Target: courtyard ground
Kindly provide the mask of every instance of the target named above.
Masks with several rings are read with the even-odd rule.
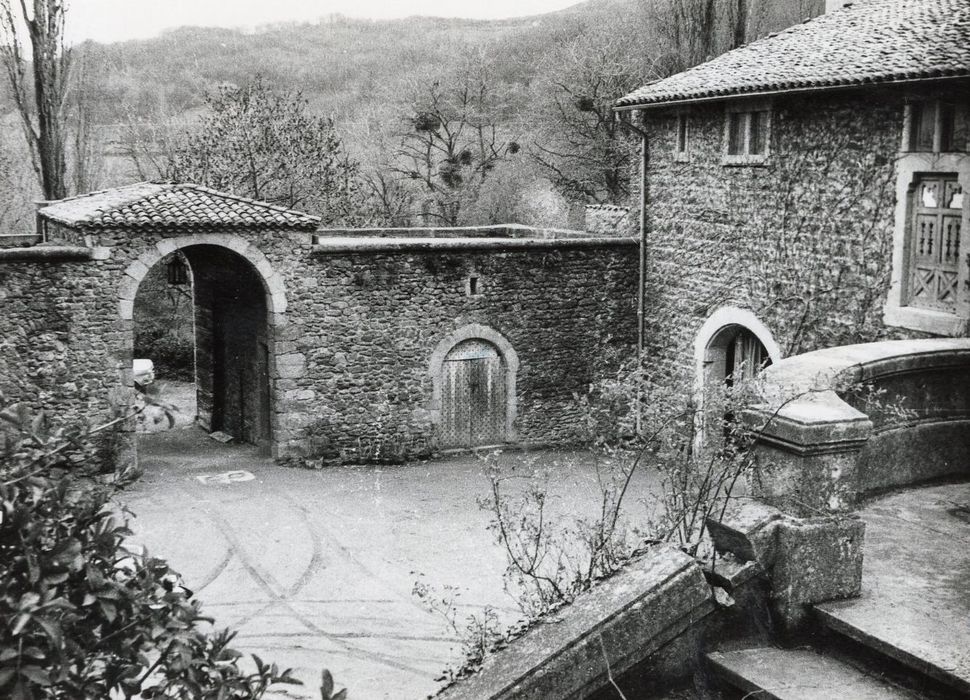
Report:
[[[442,670],[461,661],[460,645],[443,616],[428,611],[411,592],[418,579],[443,592],[446,585],[456,587],[460,625],[469,614],[492,605],[507,623],[522,615],[503,588],[504,554],[487,528],[489,516],[477,503],[490,490],[482,460],[471,454],[400,466],[335,467],[314,471],[277,466],[248,446],[218,443],[196,428],[183,428],[140,437],[142,478],[122,496],[136,516],[132,521],[136,541],[173,564],[219,626],[239,629],[235,648],[294,669],[306,686],[289,687],[283,697],[315,698],[320,669],[327,667],[356,700],[421,698],[435,691]],[[503,468],[527,471],[537,466],[555,469],[550,507],[558,515],[593,513],[599,506],[594,456],[579,452],[507,452],[497,457]],[[627,501],[638,514],[658,484],[646,470],[634,478]]]

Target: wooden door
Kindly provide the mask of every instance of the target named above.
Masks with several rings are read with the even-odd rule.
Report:
[[[954,310],[957,302],[960,255],[960,245],[963,192],[955,176],[938,178],[925,178],[920,180],[917,188],[912,225],[911,275],[909,281],[909,301],[911,305],[948,311]]]
[[[506,440],[506,395],[505,364],[496,347],[486,341],[471,339],[456,345],[447,355],[442,367],[442,419],[440,433],[441,446],[445,448],[458,448],[500,444]]]

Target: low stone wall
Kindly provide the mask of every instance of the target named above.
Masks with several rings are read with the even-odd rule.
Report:
[[[301,326],[286,349],[301,360],[299,371],[277,381],[277,389],[285,398],[284,414],[296,433],[291,448],[311,456],[351,461],[370,458],[375,452],[420,451],[436,447],[441,405],[435,405],[434,350],[469,327],[485,327],[517,354],[518,375],[506,379],[515,386],[515,419],[507,439],[516,444],[559,444],[576,440],[584,421],[574,395],[586,393],[591,384],[615,371],[620,361],[631,358],[635,341],[636,246],[601,241],[575,248],[577,241],[513,240],[524,246],[453,247],[475,239],[396,241],[386,248],[380,239],[365,239],[358,245],[346,239],[326,239],[314,246],[312,259],[287,280],[289,307],[287,315]]]
[[[931,339],[894,341],[831,348],[788,358],[767,369],[764,374],[771,402],[748,413],[748,419],[759,432],[752,493],[791,512],[843,511],[852,507],[862,495],[872,491],[970,472],[970,339]]]
[[[691,557],[671,548],[657,547],[612,578],[602,582],[571,605],[543,620],[504,650],[487,659],[479,673],[445,690],[437,696],[442,700],[556,699],[585,699],[607,685],[610,676],[619,677],[644,659],[661,650],[715,611],[714,597],[701,568]]]

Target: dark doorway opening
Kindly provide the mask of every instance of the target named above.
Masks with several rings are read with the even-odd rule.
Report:
[[[152,360],[163,379],[171,372],[157,344],[145,344],[144,326],[156,328],[160,320],[151,316],[159,311],[158,296],[160,291],[172,297],[171,287],[182,285],[188,287],[179,293],[190,300],[191,333],[188,339],[182,330],[177,339],[180,344],[191,343],[193,359],[191,376],[195,391],[194,421],[210,432],[222,432],[236,441],[259,445],[268,454],[272,445],[270,362],[271,339],[265,289],[257,271],[246,259],[231,250],[213,245],[188,246],[162,260],[156,267],[168,271],[168,275],[152,270],[140,289],[135,304],[135,354]],[[185,264],[185,276],[172,272],[173,259]]]

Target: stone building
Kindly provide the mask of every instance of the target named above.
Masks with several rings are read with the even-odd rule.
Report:
[[[402,458],[439,449],[513,443],[543,444],[573,441],[583,421],[573,397],[631,355],[635,330],[636,239],[511,226],[477,229],[319,232],[315,217],[191,185],[144,183],[50,203],[39,210],[40,242],[0,250],[0,291],[2,295],[0,385],[8,400],[23,401],[67,419],[108,415],[131,401],[134,302],[141,282],[155,265],[167,264],[177,250],[188,265],[194,293],[196,376],[199,424],[261,446],[276,457],[339,460]]]
[[[970,252],[960,233],[967,230],[970,202],[963,194],[970,185],[970,5],[963,0],[869,0],[855,3],[830,2],[827,13],[668,78],[647,85],[618,100],[616,110],[642,130],[646,158],[641,181],[646,209],[643,356],[665,375],[694,376],[699,383],[744,365],[757,365],[821,347],[891,338],[965,335],[970,309]]]

